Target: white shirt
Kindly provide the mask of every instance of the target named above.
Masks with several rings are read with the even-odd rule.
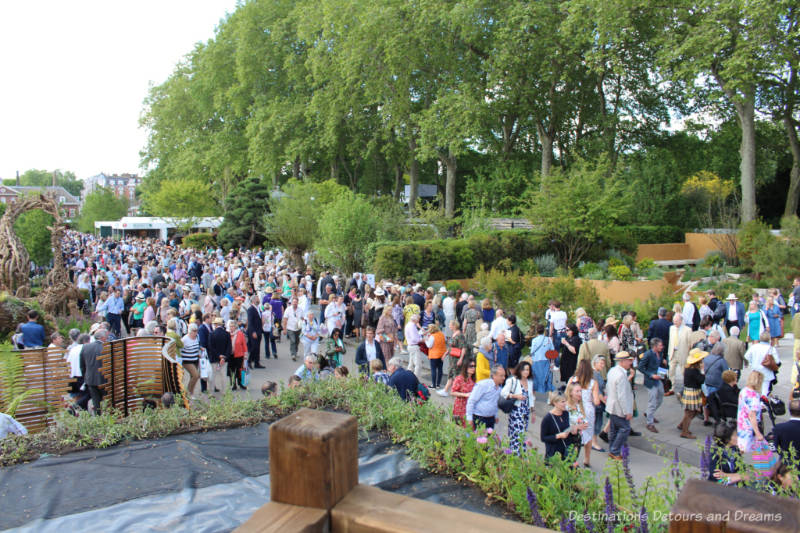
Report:
[[[736,322],[738,319],[736,302],[732,302],[729,306],[727,319],[731,322]]]
[[[550,321],[553,326],[555,332],[564,330],[566,328],[567,318],[567,313],[562,310],[556,310],[551,312],[550,317]]]
[[[372,360],[376,359],[376,354],[375,341],[371,342],[373,343],[365,342],[365,351],[367,359],[367,360],[371,362]]]
[[[694,307],[692,301],[686,301],[684,304],[682,313],[684,322],[687,326],[692,327],[694,323]]]
[[[443,300],[442,305],[443,312],[448,321],[452,320],[455,316],[455,299],[449,296]]]
[[[300,331],[300,320],[303,316],[308,314],[303,312],[302,308],[298,305],[297,310],[291,305],[286,308],[284,313],[284,317],[286,321],[286,329],[289,331]]]
[[[80,357],[81,351],[84,345],[78,344],[70,348],[67,353],[66,358],[70,366],[71,372],[70,377],[78,377],[82,376],[80,365]]]
[[[769,391],[769,384],[775,376],[773,371],[763,366],[762,363],[765,357],[772,347],[767,343],[763,343],[759,342],[751,345],[743,357],[753,371],[756,371],[764,375],[762,387],[762,394],[767,395]],[[777,353],[773,352],[773,357],[777,362],[779,359]]]
[[[510,327],[505,317],[499,316],[491,323],[490,333],[493,340],[496,340],[499,334],[502,333]]]

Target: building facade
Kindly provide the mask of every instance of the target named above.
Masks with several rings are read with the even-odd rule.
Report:
[[[63,210],[63,215],[67,222],[74,220],[78,215],[80,207],[80,200],[60,186],[49,186],[45,187],[27,186],[12,186],[0,185],[0,203],[7,204],[14,203],[19,198],[27,194],[43,192],[53,194]]]
[[[125,174],[109,174],[101,173],[85,180],[82,195],[82,200],[85,200],[86,196],[100,187],[108,188],[113,191],[118,198],[126,198],[132,206],[136,204],[135,189],[142,183],[142,178],[135,174],[123,173]]]

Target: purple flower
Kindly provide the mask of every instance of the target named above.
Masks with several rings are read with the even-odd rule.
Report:
[[[565,514],[560,521],[560,528],[562,532],[567,533],[576,533],[575,523],[573,519],[569,519]]]
[[[605,508],[608,532],[613,533],[614,529],[615,508],[613,500],[613,491],[612,486],[608,477],[606,477],[605,482],[604,493],[606,506]]]
[[[486,437],[482,436],[478,437],[477,437],[476,441],[480,444],[485,444],[489,441],[488,440]]]
[[[527,498],[531,514],[531,518],[534,525],[538,527],[545,528],[546,524],[539,511],[539,507],[537,498],[535,494],[529,486],[527,489]]]
[[[588,511],[588,510],[585,509],[583,519],[584,517],[584,524],[585,528],[588,533],[595,533],[594,524]]]
[[[630,490],[632,498],[635,499],[636,497],[635,493],[636,489],[634,481],[632,475],[630,467],[629,454],[629,448],[627,445],[623,445],[621,449],[621,454],[624,474]]]
[[[487,428],[486,432],[489,434],[492,434],[494,432],[493,428]]]
[[[513,454],[513,450],[510,448],[505,448],[503,451],[504,454],[509,455]]]
[[[648,515],[646,507],[643,504],[639,515],[640,524],[639,533],[649,533],[648,520]]]

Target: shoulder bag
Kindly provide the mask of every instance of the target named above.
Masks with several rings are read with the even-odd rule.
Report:
[[[516,401],[515,399],[509,397],[505,398],[501,396],[498,401],[498,408],[505,413],[508,414],[514,409]],[[512,382],[510,389],[510,394],[512,394],[516,387],[515,378],[511,378]]]

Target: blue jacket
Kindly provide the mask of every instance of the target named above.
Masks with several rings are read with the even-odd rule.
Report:
[[[399,368],[389,377],[389,386],[395,388],[400,396],[407,401],[410,401],[417,397],[417,390],[419,382],[414,373],[406,369]]]
[[[651,376],[656,375],[661,362],[661,357],[654,350],[650,349],[643,354],[638,365],[638,370],[644,375],[644,386],[647,388],[651,388],[657,385],[660,380],[653,379]]]

